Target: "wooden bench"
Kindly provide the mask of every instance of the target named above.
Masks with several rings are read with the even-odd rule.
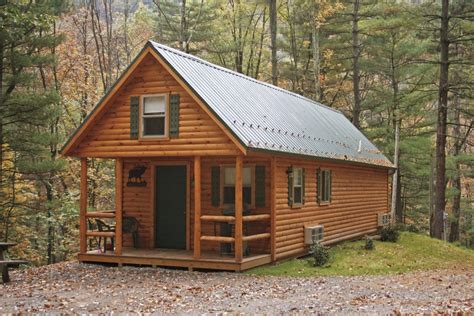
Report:
[[[0,267],[2,271],[2,277],[3,283],[4,283],[10,282],[10,279],[8,270],[10,267],[13,268],[17,268],[22,264],[29,264],[29,262],[24,260],[0,260]]]

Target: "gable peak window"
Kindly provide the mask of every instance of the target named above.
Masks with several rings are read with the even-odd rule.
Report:
[[[166,137],[168,134],[168,94],[159,94],[157,95],[146,95],[142,97],[141,120],[141,137]]]

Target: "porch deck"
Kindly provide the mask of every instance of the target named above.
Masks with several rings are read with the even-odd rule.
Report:
[[[96,250],[78,255],[78,261],[83,262],[116,263],[117,264],[133,264],[168,267],[181,267],[188,268],[220,270],[242,271],[266,264],[271,262],[271,254],[254,254],[243,258],[241,262],[237,262],[234,257],[226,256],[216,253],[206,252],[202,252],[200,259],[194,259],[193,251],[189,250],[163,249],[139,249],[126,247],[122,249],[122,255],[117,255],[112,251],[105,253],[100,253]]]

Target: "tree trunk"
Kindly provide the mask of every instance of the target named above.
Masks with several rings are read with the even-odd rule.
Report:
[[[129,18],[130,10],[129,0],[124,0],[124,47],[126,54],[127,65],[131,64],[131,50],[129,46],[129,35],[128,22]]]
[[[391,214],[392,222],[402,222],[402,216],[399,217],[397,210],[399,209],[398,201],[399,203],[399,197],[400,189],[399,191],[400,181],[399,167],[400,147],[400,127],[401,121],[398,117],[395,120],[395,131],[394,160],[394,164],[396,169],[393,175],[392,180],[392,187],[391,210]]]
[[[277,34],[277,11],[276,0],[269,0],[270,27],[271,41],[271,55],[272,77],[272,84],[276,86],[278,85],[278,80],[277,57],[277,44],[276,40]]]
[[[0,37],[0,189],[4,186],[2,185],[3,177],[3,145],[4,141],[3,134],[4,133],[3,128],[3,123],[2,121],[4,104],[3,85],[4,57],[4,41],[2,37]],[[0,199],[2,199],[2,197],[0,194]]]
[[[436,192],[434,216],[434,221],[430,235],[435,238],[442,239],[444,235],[444,222],[445,200],[446,178],[446,135],[447,117],[448,95],[449,48],[449,41],[448,37],[449,27],[449,0],[442,0],[441,24],[440,33],[440,67],[439,88],[438,111],[437,125],[436,142]]]
[[[459,225],[461,209],[461,175],[460,164],[457,158],[461,151],[462,143],[462,139],[460,128],[460,119],[461,101],[459,95],[455,95],[455,106],[453,135],[455,142],[453,150],[454,163],[455,167],[452,183],[455,190],[453,198],[452,213],[452,219],[450,225],[449,241],[454,242],[459,240]]]
[[[312,24],[313,22],[312,35],[312,46],[313,68],[314,84],[315,94],[315,98],[321,100],[322,98],[320,86],[320,48],[319,27],[317,18],[320,9],[318,0],[315,0],[312,7],[313,11],[312,17],[313,19]]]
[[[352,41],[353,53],[352,57],[353,67],[353,93],[354,101],[352,115],[352,123],[358,128],[360,128],[360,114],[361,110],[360,89],[360,77],[359,60],[360,54],[359,31],[359,14],[360,0],[354,0],[353,4],[352,25]]]
[[[181,50],[184,52],[189,53],[188,41],[187,39],[186,30],[187,26],[186,17],[186,0],[181,0],[180,13],[180,38]]]

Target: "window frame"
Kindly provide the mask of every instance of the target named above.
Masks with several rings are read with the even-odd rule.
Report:
[[[226,187],[225,182],[225,168],[235,168],[235,165],[229,164],[222,164],[224,165],[219,165],[220,169],[220,207],[229,207],[236,204],[234,203],[224,203],[224,188]],[[251,193],[251,203],[247,206],[251,209],[255,209],[255,195],[256,191],[255,174],[255,164],[244,164],[242,168],[250,168],[251,172],[251,179],[250,183]],[[233,186],[235,190],[235,182]],[[231,186],[226,186],[229,187]]]
[[[300,207],[305,204],[304,203],[304,189],[305,185],[303,182],[305,181],[304,172],[304,168],[302,167],[294,167],[293,165],[292,170],[292,178],[293,176],[292,182],[292,186],[293,202],[292,207]],[[296,170],[300,170],[301,182],[301,184],[297,186],[296,183]],[[295,192],[295,188],[300,188],[300,202],[296,202],[295,198],[296,196]]]
[[[321,205],[327,205],[331,203],[332,197],[332,173],[331,169],[327,168],[320,168],[319,170],[320,174],[320,178],[322,183],[317,182],[318,189],[321,193],[321,197],[318,196],[320,206]]]
[[[139,136],[140,140],[165,140],[169,139],[170,111],[169,97],[169,93],[159,93],[157,94],[146,94],[140,96],[139,113]],[[145,117],[144,110],[145,98],[152,97],[160,97],[164,96],[165,98],[164,130],[164,135],[144,135],[144,121]],[[164,117],[161,115],[155,115],[147,116],[151,118],[156,117]]]

